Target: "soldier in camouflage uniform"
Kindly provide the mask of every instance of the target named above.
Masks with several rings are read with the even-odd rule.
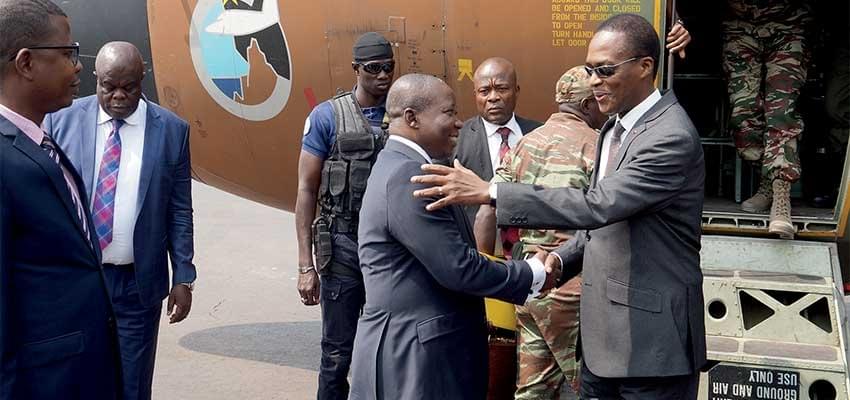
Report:
[[[559,106],[559,112],[552,115],[545,124],[523,137],[516,147],[506,154],[492,182],[516,182],[552,187],[586,188],[589,184],[595,156],[598,134],[595,128],[601,127],[607,117],[600,113],[589,85],[589,78],[583,67],[575,67],[566,72],[557,82],[555,99]],[[519,374],[515,399],[558,399],[564,380],[576,387],[578,368],[575,356],[578,333],[581,278],[576,277],[539,300],[530,301],[517,308]],[[519,233],[520,241],[514,248],[514,255],[521,256],[534,255],[540,247],[549,252],[571,237],[571,232],[523,229]],[[481,207],[476,218],[476,235],[481,249],[488,240],[486,247],[492,248],[495,237],[495,222],[491,219],[493,207]],[[484,221],[490,221],[492,225],[483,227]],[[487,235],[479,235],[486,230]]]
[[[797,99],[807,77],[805,35],[807,26],[811,20],[810,12],[800,0],[728,0],[727,14],[723,24],[724,39],[723,66],[728,79],[728,91],[732,108],[729,125],[739,154],[744,160],[760,162],[763,172],[762,182],[757,193],[742,203],[742,210],[749,212],[763,212],[771,209],[769,231],[785,238],[793,238],[795,230],[790,218],[790,185],[800,177],[800,163],[798,153],[798,140],[803,128],[802,118],[797,109]]]

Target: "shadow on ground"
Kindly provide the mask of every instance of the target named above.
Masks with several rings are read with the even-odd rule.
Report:
[[[268,363],[277,365],[318,371],[320,357],[321,321],[301,321],[299,322],[244,324],[212,328],[190,333],[179,340],[179,345],[193,351]]]
[[[268,363],[277,365],[318,371],[320,357],[321,321],[302,321],[300,322],[248,324],[226,326],[207,329],[191,333],[181,338],[178,344],[192,351]],[[565,384],[562,391],[561,399],[569,400],[578,399]]]

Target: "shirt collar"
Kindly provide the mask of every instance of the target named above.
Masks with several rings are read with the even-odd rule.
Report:
[[[40,146],[45,135],[44,131],[34,122],[21,115],[5,106],[0,103],[0,115],[1,115],[8,120],[19,129],[28,137],[33,140],[36,144]]]
[[[144,98],[141,98],[135,111],[131,115],[124,119],[124,123],[128,125],[134,126],[138,126],[143,122],[142,118],[146,117],[147,106]],[[97,123],[99,125],[106,123],[111,122],[113,118],[107,113],[99,103],[97,108],[99,109]]]
[[[662,97],[658,89],[656,89],[640,103],[628,112],[621,118],[617,116],[618,120],[624,128],[624,132],[629,132],[641,117],[653,107]]]
[[[429,163],[433,163],[431,158],[423,148],[413,141],[407,138],[401,136],[395,135],[390,135],[388,139],[396,141],[409,147],[415,151],[419,154]]]
[[[490,122],[480,117],[485,129],[486,135],[489,137],[495,135],[497,130],[502,127],[507,127],[511,129],[512,133],[520,134],[520,128],[516,119],[515,112],[508,121],[503,125],[497,125]]]

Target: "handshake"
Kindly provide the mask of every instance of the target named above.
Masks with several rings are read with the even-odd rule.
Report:
[[[562,282],[562,265],[559,257],[552,253],[540,249],[535,255],[534,258],[540,261],[544,266],[546,278],[537,298],[542,298],[546,296],[549,291],[559,286]]]

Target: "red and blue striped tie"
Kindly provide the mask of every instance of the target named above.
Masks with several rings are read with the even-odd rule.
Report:
[[[113,129],[106,141],[99,170],[93,205],[93,223],[98,237],[101,250],[107,247],[112,241],[115,199],[121,154],[121,141],[119,133],[120,127],[124,124],[124,120],[113,120]]]

